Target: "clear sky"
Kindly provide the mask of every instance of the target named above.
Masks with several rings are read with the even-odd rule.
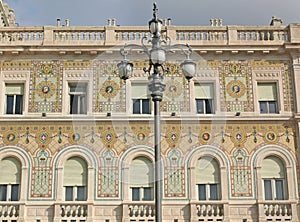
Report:
[[[147,25],[152,16],[152,5],[154,1],[146,0],[2,0],[8,3],[10,8],[14,9],[18,24],[21,26],[33,26],[56,25],[56,19],[60,18],[64,24],[65,19],[70,19],[70,25],[97,26],[101,26],[106,25],[108,17],[117,19],[117,24],[122,26],[129,25]],[[300,23],[300,0],[156,0],[159,11],[159,18],[163,19],[172,18],[172,25],[197,25],[202,26],[209,25],[210,18],[223,18],[223,25],[269,25],[272,16],[275,16],[283,20],[283,25],[287,25],[290,23]]]

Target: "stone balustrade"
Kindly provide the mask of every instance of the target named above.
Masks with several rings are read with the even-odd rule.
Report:
[[[110,46],[117,45],[133,41],[139,41],[143,38],[150,39],[150,34],[147,26],[101,26],[97,27],[93,26],[46,26],[42,27],[4,27],[0,28],[0,45],[15,45],[19,46],[26,45],[38,45],[42,46],[61,45],[79,46],[86,45],[105,45]],[[282,45],[286,43],[299,43],[300,24],[292,24],[294,25],[276,27],[272,26],[186,26],[164,26],[162,30],[162,35],[170,37],[173,43],[180,42],[184,42],[193,45],[203,45],[208,46],[217,43],[223,45],[243,45],[260,44],[264,46],[266,42],[270,42],[274,45]]]
[[[61,219],[65,221],[65,222],[81,220],[85,220],[87,216],[87,204],[64,204],[60,206],[61,211],[60,213]]]
[[[19,205],[17,204],[1,204],[0,207],[0,219],[1,221],[10,220],[17,220],[19,216]]]
[[[198,220],[201,221],[223,221],[224,211],[224,207],[222,203],[215,203],[210,202],[206,203],[197,203],[196,206],[197,212],[196,210]]]
[[[277,203],[265,203],[264,206],[264,212],[267,220],[273,221],[277,221],[278,219],[291,220],[292,214],[292,208],[290,203],[281,203],[275,202]]]
[[[154,204],[144,203],[135,203],[133,204],[129,204],[128,207],[128,215],[130,219],[146,219],[149,221],[153,221],[155,213],[154,208],[155,210]]]

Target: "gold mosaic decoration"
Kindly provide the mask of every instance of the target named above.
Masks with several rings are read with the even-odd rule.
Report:
[[[36,92],[39,96],[41,98],[50,98],[55,94],[55,90],[56,86],[51,82],[47,81],[43,81],[41,82],[37,85],[37,89]]]
[[[168,96],[170,98],[175,98],[179,97],[182,93],[182,83],[178,83],[180,82],[173,80],[171,80],[166,83],[166,91],[165,89],[166,96]]]
[[[101,95],[105,98],[114,98],[119,92],[120,88],[118,84],[114,81],[110,80],[106,81],[105,81],[102,86],[100,90]]]
[[[227,85],[226,88],[227,92],[230,96],[234,98],[238,98],[242,97],[245,93],[245,86],[241,81],[237,80],[232,80],[234,81],[230,81]]]

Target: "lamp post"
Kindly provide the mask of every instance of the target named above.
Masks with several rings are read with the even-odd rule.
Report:
[[[121,55],[124,56],[124,60],[117,64],[120,78],[124,80],[124,81],[131,77],[133,70],[133,64],[127,59],[127,55],[135,48],[140,50],[147,54],[149,59],[149,68],[144,68],[144,72],[149,74],[148,81],[148,87],[151,94],[152,100],[154,103],[154,130],[155,137],[154,141],[155,161],[155,184],[154,188],[155,196],[155,222],[162,222],[162,169],[161,162],[160,129],[160,102],[162,101],[163,93],[166,85],[163,80],[163,74],[168,71],[163,67],[166,60],[166,54],[175,50],[181,50],[186,56],[185,61],[180,66],[185,77],[188,81],[195,75],[196,69],[196,64],[188,57],[191,55],[192,51],[191,47],[187,44],[179,44],[171,45],[171,41],[169,37],[162,37],[161,33],[162,27],[162,21],[158,17],[158,10],[155,2],[153,5],[153,18],[149,22],[149,30],[151,34],[151,38],[148,40],[147,37],[143,37],[141,41],[141,45],[133,44],[124,45],[120,51]],[[152,47],[148,48],[143,42],[147,39],[149,44],[150,42]],[[151,74],[152,67],[154,72]]]

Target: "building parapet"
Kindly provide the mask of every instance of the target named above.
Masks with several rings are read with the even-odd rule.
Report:
[[[0,46],[7,46],[80,46],[110,46],[121,45],[127,42],[139,41],[143,38],[148,39],[151,37],[147,26],[56,26],[41,26],[37,27],[0,27]],[[224,46],[242,46],[247,45],[266,46],[282,46],[285,44],[291,44],[300,43],[300,24],[291,24],[288,26],[166,26],[163,28],[162,35],[168,36],[172,41],[177,43],[184,42],[192,46],[201,46],[203,47],[215,45]]]

